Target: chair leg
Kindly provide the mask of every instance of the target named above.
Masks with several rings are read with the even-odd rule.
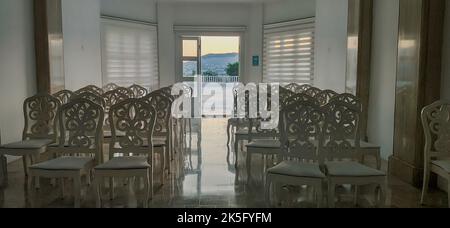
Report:
[[[173,172],[172,171],[170,163],[173,163],[170,160],[170,156],[166,156],[168,155],[166,154],[168,151],[165,146],[164,148],[163,146],[162,151],[162,157],[163,163],[166,163],[162,169],[161,178],[161,185],[165,185],[164,184],[166,169],[169,171],[167,171],[169,175]]]
[[[330,181],[328,183],[328,204],[329,208],[334,208],[335,206],[335,184]]]
[[[247,171],[247,183],[250,184],[251,182],[251,168],[252,154],[249,150],[247,153],[246,163]]]
[[[238,165],[238,161],[239,147],[239,141],[240,141],[238,137],[236,137],[234,144],[235,161],[236,167],[236,169]]]
[[[94,179],[94,190],[96,198],[96,208],[100,208],[102,207],[101,198],[101,183],[103,183],[103,178],[101,178],[98,176],[97,175]]]
[[[37,191],[38,190],[40,189],[40,177],[38,176],[36,176],[34,177],[35,181],[34,179],[35,183],[35,187]]]
[[[265,191],[265,200],[267,207],[270,207],[271,206],[270,197],[270,192],[271,184],[272,184],[270,179],[266,176]]]
[[[316,186],[315,186],[317,201],[317,206],[318,208],[322,208],[323,206],[323,195],[322,182],[320,185]]]
[[[32,190],[33,188],[33,180],[34,178],[32,174],[29,174],[31,175],[26,178],[27,184],[29,186],[27,186],[29,190]]]
[[[425,199],[428,192],[430,176],[431,173],[427,170],[427,167],[425,167],[423,183],[422,193],[421,198],[421,205],[425,205]]]
[[[228,122],[227,129],[227,145],[230,145],[231,139],[231,128],[232,126],[230,122]]]
[[[60,185],[61,191],[61,198],[64,199],[65,197],[65,191],[64,178],[60,178],[60,183],[61,187]]]
[[[355,184],[354,189],[353,203],[355,207],[358,206],[358,192],[359,188],[357,184],[356,186]]]
[[[380,170],[382,169],[382,159],[379,152],[378,154],[377,152],[376,161],[377,165],[377,169]]]
[[[147,173],[148,174],[144,176],[144,201],[143,206],[144,208],[148,208],[149,197],[150,193],[150,185],[149,174]]]
[[[385,183],[384,183],[380,185],[380,198],[378,203],[378,207],[385,207],[386,205],[386,200],[387,188]]]
[[[81,176],[74,178],[74,196],[75,200],[74,205],[75,208],[80,208],[81,198]]]
[[[148,176],[147,180],[149,181],[149,186],[150,196],[150,200],[153,200],[154,192],[154,185],[153,178],[154,180],[153,176],[153,172],[152,167],[148,172]]]
[[[191,118],[188,118],[188,124],[189,130],[189,134],[192,134],[192,123]]]
[[[28,177],[28,171],[27,158],[28,158],[25,154],[22,158],[23,164],[23,166],[25,177]]]
[[[114,200],[115,196],[114,189],[114,178],[112,177],[111,176],[109,180],[110,184],[109,182],[110,192],[110,200]]]
[[[91,186],[92,181],[91,180],[91,171],[88,171],[86,175],[86,181],[88,186]]]

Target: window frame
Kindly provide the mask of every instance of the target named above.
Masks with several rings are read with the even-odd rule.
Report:
[[[246,72],[246,54],[245,43],[247,36],[247,27],[243,26],[227,27],[199,26],[174,26],[175,36],[175,67],[176,67],[175,71],[176,77],[175,75],[176,82],[182,82],[188,80],[194,80],[194,77],[183,77],[182,50],[182,41],[183,37],[191,37],[212,36],[236,36],[240,37],[240,44],[239,57],[240,61],[239,68],[239,79],[241,82],[245,78]],[[198,53],[200,57],[199,64],[198,66],[200,69],[199,73],[201,73],[201,48]]]

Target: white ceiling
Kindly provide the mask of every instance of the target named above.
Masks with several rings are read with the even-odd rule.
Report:
[[[238,3],[258,3],[269,2],[284,1],[282,0],[156,0],[159,2],[177,2],[181,3],[185,2],[189,3],[190,2],[196,2],[213,3],[217,3],[221,2],[223,3],[227,2]]]

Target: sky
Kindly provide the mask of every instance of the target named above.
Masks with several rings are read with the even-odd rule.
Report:
[[[201,36],[201,43],[202,51],[201,55],[213,54],[230,53],[239,53],[239,37],[235,37],[213,36]],[[184,56],[188,56],[193,57],[197,55],[196,45],[196,41],[184,41],[183,50]]]

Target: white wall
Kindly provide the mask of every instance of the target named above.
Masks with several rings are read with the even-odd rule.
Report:
[[[90,84],[102,86],[101,63],[100,26],[100,0],[62,0],[64,47],[64,61],[66,89],[75,90]]]
[[[28,0],[2,0],[0,3],[0,104],[2,108],[0,115],[0,127],[2,135],[2,143],[8,143],[21,140],[24,122],[23,118],[22,105],[25,98],[34,95],[36,91],[35,68],[34,36],[33,21],[33,2]]]
[[[316,15],[315,66],[315,86],[324,89],[330,89],[340,93],[345,91],[347,57],[347,29],[348,7],[348,0],[316,0]]]
[[[442,71],[441,96],[443,99],[447,99],[450,100],[450,2],[447,2],[446,7],[446,11],[444,33],[443,59]]]
[[[173,4],[174,15],[174,23],[177,25],[223,26],[237,26],[248,25],[250,8],[250,4],[240,3],[217,3],[195,2],[191,2],[187,3],[179,3]]]
[[[371,83],[370,94],[368,129],[368,135],[370,142],[381,145],[382,155],[385,160],[393,153],[394,123],[395,101],[395,90],[397,63],[398,22],[399,10],[399,0],[375,0],[374,5],[373,32],[372,49]]]
[[[245,58],[246,74],[242,77],[241,81],[245,83],[253,82],[257,83],[263,80],[262,66],[263,44],[263,21],[264,9],[262,4],[255,4],[251,6],[249,16],[249,20],[247,28],[246,50],[244,57]],[[252,66],[252,56],[260,56],[260,66]]]
[[[176,82],[175,71],[175,40],[173,28],[174,21],[174,13],[172,4],[168,3],[158,3],[157,7],[158,13],[158,31],[159,65],[160,87],[168,86]]]
[[[268,24],[299,19],[311,17],[314,17],[316,12],[316,0],[282,0],[280,1],[276,1],[268,2],[264,4],[264,24]]]
[[[120,17],[128,19],[138,20],[150,22],[157,22],[156,4],[156,0],[101,0],[101,14],[111,16]]]

